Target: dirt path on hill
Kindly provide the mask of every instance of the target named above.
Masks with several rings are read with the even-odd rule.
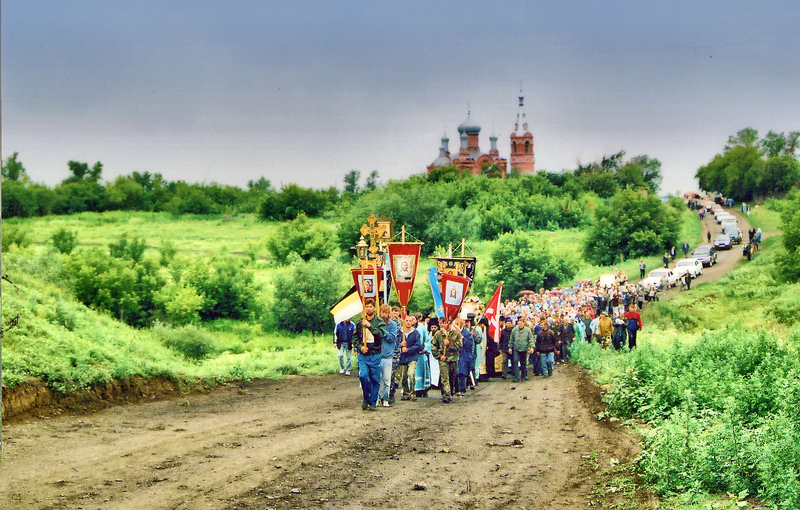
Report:
[[[26,509],[330,509],[395,508],[418,509],[544,509],[627,508],[656,508],[657,500],[645,490],[636,488],[630,466],[639,453],[639,438],[617,420],[597,417],[603,411],[602,391],[580,367],[559,364],[552,379],[537,378],[521,383],[499,380],[479,384],[476,390],[446,406],[434,391],[428,397],[371,412],[361,411],[358,378],[335,375],[322,377],[292,377],[283,381],[257,381],[151,402],[114,407],[91,413],[30,420],[5,425],[0,478],[0,509]],[[741,259],[740,248],[720,253],[718,265],[707,269],[695,284],[719,278]],[[703,226],[716,234],[719,229],[712,217]],[[740,216],[743,231],[750,227]]]

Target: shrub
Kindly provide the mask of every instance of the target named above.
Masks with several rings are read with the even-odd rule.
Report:
[[[2,250],[6,251],[13,245],[22,248],[30,245],[31,241],[26,230],[23,226],[6,224],[2,230]]]
[[[294,265],[286,272],[278,277],[275,282],[275,302],[273,312],[279,328],[293,332],[311,331],[316,333],[331,332],[333,327],[332,318],[329,312],[330,307],[338,301],[346,289],[343,278],[347,271],[343,265],[331,260],[314,260],[307,262],[300,262]]]
[[[332,231],[319,224],[312,224],[305,214],[301,214],[294,220],[281,226],[267,241],[267,247],[277,262],[282,265],[289,263],[291,254],[295,254],[305,261],[328,258],[334,249],[334,235]]]
[[[214,336],[194,326],[186,326],[176,329],[172,329],[161,327],[153,330],[165,346],[180,353],[186,358],[194,360],[201,360],[206,358],[215,351],[213,337]]]
[[[55,249],[60,253],[69,255],[75,247],[77,236],[76,232],[63,228],[61,228],[52,234],[51,241]]]
[[[240,262],[231,258],[225,258],[206,262],[199,262],[188,268],[181,279],[186,285],[196,289],[198,294],[205,297],[199,312],[201,319],[206,321],[221,318],[242,319],[250,318],[257,310],[256,298],[256,289],[252,271],[244,268]]]

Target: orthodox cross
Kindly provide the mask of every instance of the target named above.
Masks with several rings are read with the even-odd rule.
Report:
[[[386,229],[384,225],[378,224],[377,218],[371,213],[367,220],[367,224],[362,225],[360,232],[363,237],[369,237],[369,246],[368,250],[371,255],[371,259],[376,260],[379,249],[378,246],[377,241],[383,238],[386,233]]]

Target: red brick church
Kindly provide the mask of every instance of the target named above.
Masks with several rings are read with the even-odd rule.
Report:
[[[519,100],[519,108],[514,131],[510,136],[510,159],[501,158],[497,146],[497,137],[494,133],[490,137],[490,149],[488,153],[482,153],[479,146],[479,134],[482,128],[470,118],[472,113],[468,111],[467,119],[458,127],[460,146],[458,153],[453,157],[449,150],[449,140],[446,136],[442,137],[439,156],[427,168],[428,173],[439,166],[454,165],[462,170],[469,171],[474,175],[479,174],[485,164],[497,164],[504,176],[511,169],[517,169],[521,174],[535,173],[534,147],[533,136],[529,131],[523,104],[523,97],[520,93]]]

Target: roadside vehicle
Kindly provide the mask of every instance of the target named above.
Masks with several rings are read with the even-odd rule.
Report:
[[[703,267],[703,263],[699,259],[695,258],[685,258],[678,261],[675,268],[676,270],[681,269],[681,270],[686,269],[689,273],[692,278],[696,278],[702,274]]]
[[[738,226],[729,226],[731,225],[723,227],[723,234],[727,235],[730,237],[732,244],[740,244],[742,241],[742,233]]]
[[[716,237],[714,241],[714,245],[717,250],[727,250],[732,248],[732,243],[730,237],[724,234],[721,234]]]
[[[651,270],[648,275],[648,279],[653,278],[666,279],[667,286],[671,287],[677,284],[681,276],[671,269],[663,268]]]
[[[728,220],[732,220],[736,221],[736,217],[733,215],[727,212],[722,212],[715,215],[715,220],[716,218],[717,223],[721,224],[723,221]]]
[[[691,254],[693,258],[697,258],[705,266],[710,267],[717,263],[717,253],[716,249],[713,245],[705,244],[697,247],[695,249]]]

